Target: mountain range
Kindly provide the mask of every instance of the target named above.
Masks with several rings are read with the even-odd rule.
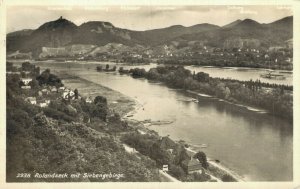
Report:
[[[54,48],[75,45],[85,45],[104,46],[110,44],[121,44],[130,48],[142,48],[145,50],[159,51],[162,47],[167,46],[170,48],[177,49],[188,47],[193,48],[197,45],[225,48],[231,48],[242,42],[243,45],[253,46],[263,48],[268,48],[272,46],[281,46],[284,42],[293,38],[293,17],[289,16],[268,24],[260,23],[250,19],[237,20],[222,27],[207,23],[199,24],[188,27],[180,25],[174,25],[169,27],[158,29],[142,31],[137,31],[119,28],[108,22],[98,21],[92,21],[84,23],[78,26],[72,22],[61,17],[59,19],[45,23],[36,29],[32,30],[27,29],[10,33],[7,34],[7,52],[14,52],[18,50],[21,52],[32,52],[34,56],[38,56],[42,51],[42,47],[50,47]]]

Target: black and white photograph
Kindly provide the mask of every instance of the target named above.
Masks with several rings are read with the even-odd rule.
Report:
[[[295,156],[294,126],[294,80],[295,41],[293,36],[295,27],[294,15],[296,11],[293,3],[281,4],[276,2],[263,4],[171,4],[157,4],[148,2],[144,4],[88,4],[84,5],[68,4],[9,4],[5,6],[5,22],[1,23],[4,33],[3,84],[5,80],[5,103],[1,106],[5,114],[3,157],[5,183],[128,182],[175,182],[179,184],[223,182],[245,183],[252,182],[279,182],[292,183],[298,180],[295,176]],[[296,184],[285,188],[297,188]]]

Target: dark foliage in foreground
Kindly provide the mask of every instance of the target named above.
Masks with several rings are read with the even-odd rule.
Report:
[[[77,101],[76,103],[52,101],[48,108],[41,108],[24,101],[25,92],[18,86],[20,79],[18,76],[7,76],[7,104],[6,108],[7,114],[6,120],[7,124],[6,178],[7,182],[55,182],[78,181],[93,181],[97,182],[110,181],[158,181],[155,162],[144,156],[138,158],[125,152],[124,147],[108,132],[103,132],[94,130],[81,120],[82,117],[91,117],[98,116],[99,122],[90,122],[100,128],[105,128],[110,131],[110,123],[105,123],[105,119],[107,111],[107,104],[106,99],[102,97],[98,97],[93,104],[86,105],[82,102]],[[69,175],[73,173],[94,173],[99,174],[108,173],[125,174],[118,180],[114,178],[98,179],[91,178],[85,179],[81,177],[77,179],[65,178],[67,179],[38,179],[33,177],[37,173],[68,173]],[[59,78],[49,75],[48,71],[39,77],[42,84],[60,83]],[[31,178],[17,178],[18,173],[31,173]],[[46,74],[52,78],[56,78],[55,81],[46,77]],[[122,123],[115,120],[114,124]],[[75,107],[75,111],[70,106]]]

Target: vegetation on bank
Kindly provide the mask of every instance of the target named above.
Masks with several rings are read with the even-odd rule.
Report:
[[[242,103],[264,109],[275,115],[288,119],[289,121],[293,121],[293,87],[284,85],[270,84],[252,80],[248,81],[241,81],[229,79],[213,78],[209,76],[209,74],[203,72],[193,73],[182,66],[159,66],[155,68],[151,68],[148,72],[144,69],[136,68],[130,70],[129,73],[135,78],[143,77],[152,80],[160,81],[171,87],[194,91],[194,92],[207,94],[213,96],[235,103]]]
[[[159,181],[156,167],[156,163],[148,157],[141,155],[140,157],[127,153],[122,145],[113,134],[132,130],[120,118],[117,114],[111,112],[107,106],[107,102],[106,97],[97,96],[92,103],[87,103],[82,99],[66,100],[62,98],[60,93],[50,94],[46,97],[51,97],[51,102],[48,107],[40,107],[30,103],[25,100],[29,96],[38,98],[40,89],[51,86],[62,86],[61,80],[47,70],[40,74],[34,73],[32,69],[30,74],[33,80],[30,83],[32,89],[21,89],[21,76],[17,74],[7,74],[7,98],[6,113],[7,131],[6,176],[7,182],[55,182],[78,181],[93,181],[97,182],[110,181]],[[34,178],[35,173],[55,173],[59,174],[68,173],[69,175],[73,173],[118,174],[124,175],[118,179],[109,177],[102,179],[91,178],[87,179],[82,177],[76,178],[52,179],[54,178]],[[17,173],[30,173],[31,177],[19,178]],[[9,64],[8,71],[19,70],[23,68],[17,68]]]
[[[99,72],[103,71],[106,72],[115,72],[116,70],[116,66],[113,66],[111,69],[109,65],[110,64],[106,64],[105,69],[104,67],[103,69],[101,65],[96,67],[96,70]]]

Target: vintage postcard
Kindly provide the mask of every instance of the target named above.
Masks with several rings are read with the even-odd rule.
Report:
[[[299,175],[299,122],[297,118],[299,99],[298,79],[299,69],[299,1],[203,1],[128,1],[103,2],[89,1],[25,1],[0,1],[1,13],[1,62],[2,92],[1,169],[1,188],[25,187],[29,188],[54,187],[53,183],[63,186],[67,184],[73,187],[117,187],[130,187],[235,188],[300,188]]]

